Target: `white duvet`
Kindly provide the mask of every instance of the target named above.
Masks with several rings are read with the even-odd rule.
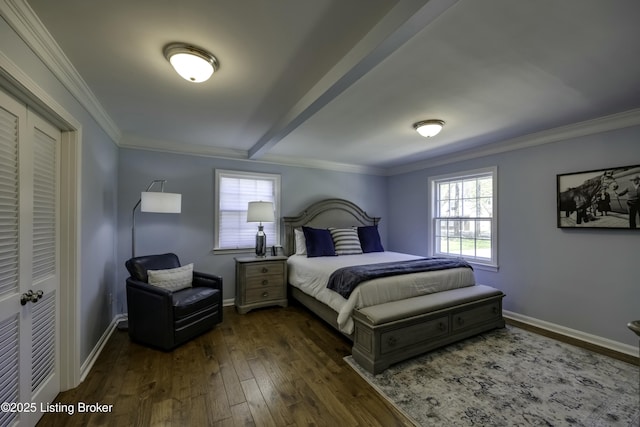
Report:
[[[463,287],[471,286],[476,284],[472,269],[466,268],[459,268],[410,274],[374,279],[362,283],[353,291],[348,299],[343,298],[339,293],[326,288],[330,275],[337,269],[349,266],[418,259],[423,257],[387,251],[353,255],[347,255],[309,258],[305,255],[294,255],[288,258],[288,281],[292,285],[335,310],[337,314],[337,323],[342,332],[350,335],[353,331],[353,322],[351,315],[353,310],[392,301]]]

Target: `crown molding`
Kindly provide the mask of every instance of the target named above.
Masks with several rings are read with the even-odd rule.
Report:
[[[150,139],[124,133],[118,147],[123,148],[143,150],[176,154],[200,156],[267,164],[274,164],[284,166],[309,168],[341,172],[385,176],[385,169],[334,162],[267,155],[258,160],[250,159],[248,151],[192,144],[176,141]]]
[[[86,83],[32,9],[25,0],[0,0],[0,12],[6,21],[72,95],[88,112],[113,141],[117,144],[121,137],[121,132],[115,123],[107,113]]]
[[[511,139],[489,144],[473,149],[467,149],[454,153],[437,157],[414,163],[387,169],[386,174],[390,176],[412,172],[429,168],[491,155],[552,143],[609,131],[640,125],[640,108],[627,111],[551,129]]]
[[[247,160],[247,151],[194,144],[178,141],[154,139],[142,137],[124,132],[118,144],[120,148],[138,149],[142,150],[163,152],[167,153],[193,155],[205,157],[214,157],[237,160]]]

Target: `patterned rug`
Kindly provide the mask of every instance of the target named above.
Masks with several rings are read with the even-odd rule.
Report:
[[[420,426],[640,426],[639,370],[636,366],[545,337],[511,326],[507,326],[460,342],[393,366],[381,373],[374,376],[365,371],[349,356],[344,359],[386,398]]]

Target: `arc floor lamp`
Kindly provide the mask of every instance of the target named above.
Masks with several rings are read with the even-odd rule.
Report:
[[[181,213],[181,194],[175,193],[164,193],[164,186],[166,180],[154,180],[149,185],[145,191],[141,193],[141,197],[134,206],[132,210],[132,227],[131,231],[132,235],[131,258],[135,257],[135,229],[136,209],[140,207],[141,212],[162,213]],[[128,320],[122,320],[117,325],[118,330],[126,331],[128,328]],[[161,185],[159,193],[150,191],[157,182]]]
[[[164,186],[166,180],[154,180],[149,185],[145,191],[141,193],[141,197],[132,209],[132,239],[131,256],[135,258],[135,228],[136,210],[140,206],[140,212],[165,213],[181,213],[181,194],[175,193],[164,193]],[[161,184],[160,191],[150,191],[155,184]]]

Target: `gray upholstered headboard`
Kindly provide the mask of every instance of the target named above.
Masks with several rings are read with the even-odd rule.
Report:
[[[353,203],[343,199],[334,198],[323,200],[312,204],[302,211],[299,215],[291,217],[283,217],[284,227],[284,250],[286,255],[289,256],[293,254],[295,250],[295,242],[294,229],[303,225],[317,228],[362,226],[377,225],[380,220],[380,217],[371,217],[363,210]]]

